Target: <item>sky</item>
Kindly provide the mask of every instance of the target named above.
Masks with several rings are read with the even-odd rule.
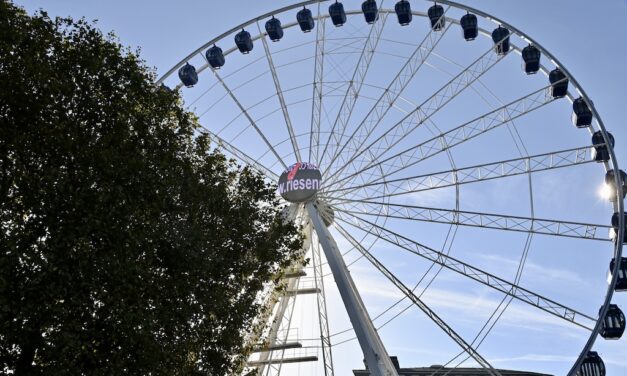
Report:
[[[560,60],[590,96],[608,129],[616,138],[615,152],[620,166],[627,164],[627,131],[624,124],[626,79],[625,60],[627,1],[611,0],[593,3],[581,0],[464,0],[460,2],[503,19],[531,36]],[[51,15],[81,17],[95,21],[103,31],[114,31],[123,45],[141,49],[141,57],[161,75],[210,39],[251,18],[294,3],[286,0],[194,1],[153,1],[15,0],[30,12],[44,7]],[[537,173],[532,180],[534,203],[530,208],[527,175],[460,186],[459,193],[453,187],[427,191],[391,199],[395,203],[453,209],[457,197],[461,210],[528,216],[532,208],[536,217],[608,224],[612,207],[597,195],[603,176],[602,168],[596,164]],[[494,366],[564,375],[585,341],[587,332],[530,306],[513,301],[479,350]],[[610,255],[610,243],[537,235],[533,237],[521,285],[591,315],[596,314],[604,292],[605,275]],[[512,281],[527,239],[526,234],[464,227],[390,219],[378,224],[441,250],[451,249],[451,255]],[[469,342],[478,333],[504,297],[500,293],[451,272],[442,271],[421,297]],[[272,78],[267,74],[263,48],[258,40],[251,55],[230,54],[221,74],[260,125],[283,155],[290,149],[283,128],[271,126],[283,120],[274,100]],[[546,85],[546,77],[521,75],[519,57],[509,56],[481,80],[490,90],[480,87],[463,95],[433,119],[436,124],[446,129]],[[220,133],[278,174],[283,168],[269,157],[234,105],[219,89],[212,74],[204,71],[196,88],[183,92],[188,105],[212,131]],[[426,366],[446,363],[459,349],[418,311],[410,309],[379,331],[390,355],[398,355],[402,366]],[[311,103],[298,101],[311,95],[311,75],[312,37],[291,28],[282,42],[269,45],[279,70],[300,142],[306,142]],[[426,60],[435,67],[424,67],[409,85],[386,124],[393,124],[450,78],[446,73],[460,69],[445,57],[467,65],[490,45],[486,38],[468,44],[460,40],[459,30],[449,30],[435,51],[442,55]],[[400,28],[390,16],[378,49],[387,53],[375,56],[353,119],[364,116],[381,92],[428,30],[424,19],[416,18],[407,28]],[[570,105],[564,101],[537,111],[514,123],[530,155],[588,145],[590,137],[570,124]],[[325,280],[337,375],[345,375],[362,364],[358,346],[350,333],[338,333],[350,326],[331,276]],[[352,250],[345,257],[371,316],[377,316],[400,298],[400,293]],[[458,168],[520,156],[512,136],[503,130],[460,146],[453,153]],[[329,47],[337,47],[338,55],[329,57],[329,81],[345,81],[354,69],[359,53],[339,54],[353,47],[339,43],[352,37],[358,52],[370,28],[356,15],[342,29],[329,29]],[[437,272],[427,262],[402,252],[398,248],[379,239],[370,250],[406,284],[412,286],[425,274],[428,280]],[[288,334],[313,347],[318,336],[314,296],[298,302],[293,319],[300,324]],[[609,376],[627,374],[627,340],[605,341],[600,337],[595,348],[604,357]],[[407,171],[415,175],[451,169],[450,162],[443,153]],[[333,115],[346,87],[329,83],[329,99],[323,103]],[[424,127],[400,143],[395,152],[429,138],[434,129]],[[320,375],[320,363],[285,368],[290,375]],[[359,229],[337,221],[365,245],[373,244],[373,238]],[[403,302],[376,321],[379,326],[405,306]],[[340,249],[351,250],[349,242],[334,230]],[[627,296],[618,292],[613,300],[627,310]],[[412,8],[425,11],[431,2],[412,0]],[[361,1],[345,0],[346,9],[357,9]],[[231,35],[220,45],[225,49],[232,47]],[[289,23],[294,11],[282,15],[284,24]],[[175,77],[165,82],[173,88],[177,81]],[[307,354],[319,352],[313,348],[300,350]],[[483,103],[492,93],[499,97]],[[191,61],[199,68],[202,60]],[[258,34],[255,25],[248,30]],[[423,291],[425,280],[416,291]]]

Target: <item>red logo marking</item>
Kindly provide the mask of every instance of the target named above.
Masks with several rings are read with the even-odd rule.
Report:
[[[300,162],[299,162],[295,164],[290,171],[287,176],[287,180],[292,180],[300,167],[302,163]]]

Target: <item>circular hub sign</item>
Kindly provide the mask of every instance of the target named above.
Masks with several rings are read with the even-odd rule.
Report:
[[[295,203],[299,203],[307,201],[315,196],[320,187],[322,176],[317,166],[313,164],[304,162],[298,162],[291,166],[283,172],[279,179],[278,186],[278,190],[281,196],[287,201]]]

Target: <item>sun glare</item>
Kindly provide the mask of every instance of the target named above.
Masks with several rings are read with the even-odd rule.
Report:
[[[613,190],[611,186],[607,184],[603,184],[601,188],[599,189],[599,193],[600,197],[606,200],[610,200],[611,199],[613,194],[614,194]]]

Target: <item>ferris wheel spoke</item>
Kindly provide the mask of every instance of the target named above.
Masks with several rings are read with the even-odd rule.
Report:
[[[429,118],[439,111],[498,63],[503,59],[504,55],[496,54],[491,48],[439,89],[430,97],[401,120],[388,129],[371,143],[366,144],[364,139],[355,139],[354,143],[359,146],[360,151],[348,157],[342,166],[335,170],[326,180],[331,184],[342,179],[353,171],[358,171],[364,168],[356,159],[368,150],[376,155],[375,161],[409,135]],[[350,167],[349,172],[344,175],[340,174]]]
[[[590,147],[575,148],[512,159],[474,166],[405,178],[394,179],[326,192],[320,196],[335,201],[341,201],[352,193],[358,198],[366,198],[370,200],[402,195],[442,188],[491,180],[561,168],[571,167],[594,162],[590,154]],[[385,187],[386,193],[378,196],[368,191],[364,192],[358,197],[356,191],[365,189],[378,188],[379,192],[381,187]]]
[[[314,71],[312,102],[311,127],[309,147],[309,157],[308,161],[319,165],[320,130],[320,125],[322,116],[323,94],[324,65],[326,24],[326,19],[322,17],[321,8],[321,3],[318,3],[318,28],[316,32]]]
[[[251,157],[241,150],[211,131],[205,127],[203,127],[204,131],[213,139],[217,142],[218,146],[227,151],[234,156],[247,164],[260,172],[275,183],[278,182],[279,176],[270,169],[259,163],[258,163],[256,159]]]
[[[305,158],[318,165],[324,178],[317,194],[320,203],[331,208],[328,219],[334,220],[340,236],[344,237],[359,255],[352,254],[350,265],[365,257],[397,287],[410,302],[407,307],[418,306],[454,340],[458,336],[441,320],[424,304],[420,290],[414,294],[399,279],[369,252],[382,241],[429,260],[429,269],[416,285],[429,276],[433,282],[441,270],[451,270],[464,276],[457,279],[467,283],[469,278],[498,291],[501,302],[473,340],[470,335],[457,341],[461,348],[458,355],[432,373],[446,376],[476,353],[509,304],[515,299],[532,305],[548,319],[554,316],[590,331],[589,339],[567,375],[575,376],[603,327],[614,289],[619,263],[615,265],[602,308],[588,316],[550,299],[519,285],[531,243],[537,234],[564,237],[556,241],[582,239],[608,241],[602,235],[610,226],[536,217],[534,197],[539,197],[534,182],[546,175],[573,175],[568,173],[588,172],[590,146],[557,151],[553,150],[580,145],[571,143],[569,137],[544,139],[538,133],[528,148],[551,152],[531,156],[514,120],[546,105],[562,92],[572,102],[575,125],[602,136],[609,143],[609,138],[599,114],[576,80],[551,53],[526,34],[496,17],[453,1],[441,0],[426,12],[414,11],[413,15],[423,17],[433,25],[432,15],[446,9],[445,14],[456,12],[446,20],[438,35],[428,28],[417,40],[415,34],[392,31],[389,24],[383,35],[385,19],[398,13],[401,26],[403,13],[397,9],[378,9],[382,19],[371,27],[362,22],[350,22],[342,28],[331,27],[331,13],[324,14],[321,0],[299,0],[299,2],[253,18],[212,39],[183,59],[158,80],[180,92],[188,110],[200,108],[198,119],[206,122],[216,110],[226,121],[206,133],[224,152],[264,175],[267,181],[277,181],[277,172],[291,160]],[[466,229],[478,234],[488,233],[527,239],[516,273],[506,280],[474,267],[471,258],[468,264],[447,255],[453,244],[437,251],[423,244],[436,244],[432,234],[409,239],[417,226],[448,229],[445,246],[451,232]],[[522,55],[525,73],[543,72],[553,82],[560,74],[568,79],[552,91],[538,92],[536,98],[521,98],[525,103],[506,104],[482,81],[492,79],[504,95],[509,95],[497,77],[485,73],[514,51]],[[529,194],[529,204],[523,216],[490,213],[459,210],[462,192],[513,181],[524,182],[516,207],[524,209]],[[491,50],[470,64],[474,57],[463,62],[438,56],[438,50],[448,43],[438,42],[449,27],[461,26],[465,40],[486,36]],[[287,21],[282,28],[309,31],[303,24],[312,16],[305,10],[294,20],[293,10],[316,6],[318,10],[314,40],[312,33],[296,39],[288,38],[277,44],[270,43],[261,23],[272,17]],[[438,117],[467,99],[473,103],[483,100],[488,108],[477,113],[492,111],[460,126],[467,118],[452,126],[438,123]],[[459,168],[460,156],[479,148],[493,136],[507,137],[509,131],[516,149],[505,151],[504,156],[496,157],[497,147],[482,161],[476,157]],[[434,87],[426,96],[430,102],[414,103],[408,98],[425,98],[420,94],[423,84],[414,88],[416,71],[423,65],[435,69],[442,82],[450,81],[447,88]],[[240,55],[231,38],[241,30],[253,28],[256,22],[259,34],[250,38],[266,54]],[[374,68],[360,75],[356,70],[376,64],[379,57],[400,63],[391,73],[392,84],[386,78],[380,88],[370,84],[381,81]],[[451,200],[442,208],[401,204],[410,194],[423,192],[415,197],[445,194]],[[325,374],[334,372],[331,361],[331,335],[320,319],[320,337],[314,346],[322,350]],[[623,207],[620,176],[615,173],[615,184],[619,192],[611,207],[618,215],[619,239],[623,231]],[[261,369],[265,375],[281,373],[285,352],[278,351],[268,357],[269,364]],[[271,75],[277,93],[249,107],[268,92],[253,90]],[[298,72],[313,73],[313,78],[300,87],[291,87],[287,76]],[[619,171],[613,148],[606,145],[594,145],[607,147],[607,160],[598,166]],[[264,127],[264,119],[281,117],[281,111],[287,128]],[[313,265],[316,282],[322,282],[323,269],[319,253]],[[218,80],[197,85],[198,73],[213,72]],[[507,241],[508,260],[517,258],[517,246]],[[286,326],[277,342],[286,341],[292,320],[286,316]],[[302,109],[307,107],[301,116],[307,125],[296,124],[296,108]],[[281,64],[282,50],[299,59]],[[622,242],[614,243],[614,258],[621,258]],[[347,15],[358,17],[369,12],[358,9],[346,11]],[[491,366],[477,354],[475,358],[490,374]],[[388,41],[403,43],[402,49],[390,44],[389,52],[384,51]],[[319,318],[328,316],[318,299]],[[211,67],[222,66],[227,56],[227,69],[215,71]],[[480,25],[498,23],[497,29],[484,29]],[[541,147],[551,141],[567,146]],[[557,239],[539,236],[539,242],[551,242]],[[582,304],[588,298],[587,294],[575,297]],[[409,60],[419,61],[417,55],[423,60],[408,68]],[[546,67],[539,63],[539,56],[552,67]],[[429,282],[420,286],[423,294],[429,287]],[[507,44],[511,46],[506,55],[501,47]],[[226,47],[216,55],[215,45]],[[553,296],[568,304],[574,300]],[[586,163],[582,169],[565,169]],[[516,46],[521,41],[530,46],[523,48]],[[580,106],[583,101],[589,107],[587,112]],[[251,343],[260,345],[259,335]],[[320,371],[320,362],[316,365],[312,372]],[[343,343],[335,337],[333,346]],[[232,100],[236,106],[223,106]],[[508,43],[500,43],[514,35]],[[202,125],[197,134],[204,134]],[[206,64],[197,64],[203,58]]]
[[[412,146],[384,159],[371,161],[366,167],[346,175],[341,179],[345,182],[336,189],[342,189],[355,180],[353,179],[366,171],[385,164],[387,175],[396,174],[422,161],[470,140],[541,108],[555,100],[550,94],[550,85],[549,85],[517,99],[498,108],[492,110],[456,127],[419,144]],[[381,177],[367,182],[372,183],[379,181]]]
[[[185,108],[189,110],[193,105],[197,103],[213,90],[217,86],[219,86],[219,82],[216,82],[197,96],[190,102],[185,104]],[[276,50],[275,55],[283,53],[292,49],[306,46],[312,42],[307,42],[301,43],[290,47]],[[246,69],[248,65],[239,68],[223,76],[223,79],[227,80],[231,77],[236,76]],[[290,61],[281,65],[276,66],[280,68],[296,64],[309,59],[306,57]],[[204,66],[198,69],[198,73],[201,73],[204,69],[209,69],[210,65],[205,55],[199,54],[205,62]],[[258,63],[265,58],[262,56],[254,59],[249,65],[253,65]],[[229,96],[226,94],[216,102],[212,102],[211,108],[213,107],[224,97]],[[269,72],[265,71],[259,75],[262,76]],[[232,89],[237,90],[238,86]],[[232,50],[228,50],[227,54],[231,51]],[[254,80],[255,76],[251,79]]]
[[[277,97],[279,101],[288,132],[296,158],[299,162],[301,159],[300,152],[291,120],[280,83],[276,69],[267,41],[267,35],[262,32],[259,22],[256,23],[260,33],[263,46],[275,87]]]
[[[373,24],[363,47],[362,51],[343,99],[335,121],[332,127],[321,156],[321,164],[325,164],[327,155],[334,155],[347,126],[353,111],[376,49],[378,44],[388,16],[387,12],[380,12],[384,2],[383,0],[380,5],[379,9],[380,19]]]
[[[458,334],[441,318],[432,310],[408,287],[404,284],[388,269],[376,258],[367,250],[347,231],[343,227],[336,223],[335,226],[340,233],[378,270],[415,305],[421,310],[452,339],[467,353],[492,375],[499,376],[502,375],[470,345]]]
[[[262,139],[266,145],[271,151],[277,160],[281,163],[284,168],[287,168],[287,165],[269,141],[266,136],[261,130],[251,116],[246,110],[242,104],[231,90],[224,81],[219,74],[215,69],[211,69],[215,76],[232,99],[241,112],[245,116],[249,123],[255,130]]]
[[[418,45],[394,78],[383,92],[377,101],[371,108],[363,120],[357,126],[353,132],[344,143],[342,136],[338,144],[340,145],[323,172],[323,176],[332,169],[333,164],[342,153],[348,144],[357,149],[360,145],[358,141],[367,139],[393,106],[407,86],[413,79],[442,38],[453,24],[449,22],[443,31],[437,32],[431,29],[419,45]],[[444,13],[441,17],[446,17]],[[451,8],[447,7],[446,11]]]
[[[424,245],[377,224],[362,218],[354,216],[349,216],[350,220],[346,219],[346,214],[337,212],[336,219],[357,229],[368,233],[382,240],[440,265],[448,269],[485,285],[573,324],[591,331],[596,323],[596,319],[548,298],[542,296],[511,282],[477,268],[469,264]]]
[[[609,241],[606,235],[611,227],[605,225],[548,219],[507,215],[436,208],[362,200],[344,200],[345,203],[333,205],[334,209],[348,214],[360,216],[383,216],[388,218],[403,219],[413,221],[451,224],[492,229],[549,235],[605,241]],[[379,208],[385,205],[388,210],[386,214],[375,214],[371,211]]]

